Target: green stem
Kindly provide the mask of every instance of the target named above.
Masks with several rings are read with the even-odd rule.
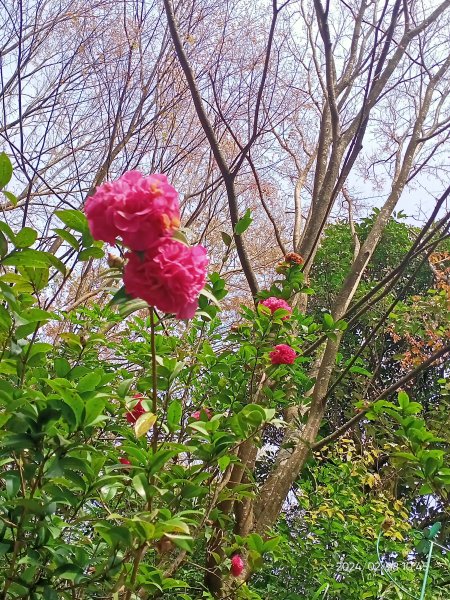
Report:
[[[151,338],[151,348],[152,380],[152,411],[154,415],[157,415],[157,374],[156,369],[157,365],[156,360],[155,327],[154,311],[153,307],[150,310]],[[157,451],[158,441],[158,425],[156,420],[153,426],[153,432],[152,447],[154,455]]]

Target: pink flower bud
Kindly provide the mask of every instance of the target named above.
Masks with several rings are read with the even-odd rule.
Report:
[[[235,577],[237,577],[243,572],[244,568],[244,562],[241,556],[237,554],[231,558],[231,574]]]
[[[198,410],[191,414],[191,418],[197,421],[200,421],[203,415],[201,414],[203,413],[205,414],[208,420],[210,420],[212,416],[212,412],[210,409],[206,408],[202,408],[201,410]]]

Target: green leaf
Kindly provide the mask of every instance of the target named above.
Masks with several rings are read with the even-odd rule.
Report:
[[[159,450],[151,457],[149,474],[150,476],[157,473],[157,472],[161,471],[166,462],[178,454],[180,452],[173,450]]]
[[[54,348],[52,344],[41,342],[35,342],[25,347],[25,349],[28,354],[29,359],[34,355],[43,353],[46,354],[53,350]]]
[[[421,404],[417,402],[410,402],[404,411],[406,415],[408,415],[417,414],[421,412],[423,408]]]
[[[209,439],[210,435],[208,431],[205,427],[203,423],[195,422],[189,423],[189,427],[202,434]]]
[[[0,305],[0,330],[8,331],[11,326],[12,322],[10,314],[4,306]]]
[[[221,471],[225,471],[226,467],[227,468],[231,461],[231,457],[227,455],[224,455],[218,459],[218,465],[221,470]]]
[[[440,531],[442,526],[442,522],[435,522],[430,528],[427,534],[427,539],[432,539],[436,537]]]
[[[335,324],[334,321],[333,317],[330,314],[326,313],[323,316],[323,320],[325,325],[327,329],[333,329]]]
[[[372,373],[365,369],[361,367],[355,365],[350,368],[349,372],[363,375],[367,377],[371,377],[372,375]]]
[[[259,554],[263,554],[264,550],[264,542],[262,538],[258,534],[254,533],[248,536],[247,541],[247,545],[250,550],[254,550],[255,551]]]
[[[21,317],[29,322],[35,322],[53,320],[59,320],[58,316],[55,314],[42,309],[36,308],[31,308],[22,312]]]
[[[221,234],[222,239],[224,243],[227,248],[231,245],[232,241],[232,237],[227,233],[222,231]]]
[[[251,212],[248,208],[245,214],[236,224],[234,228],[234,231],[236,235],[242,235],[248,228],[252,222],[253,220],[251,216]]]
[[[66,377],[70,371],[71,369],[70,363],[69,363],[67,359],[60,357],[58,357],[54,359],[54,367],[57,377],[62,378]]]
[[[124,303],[120,305],[118,311],[121,317],[125,318],[130,315],[134,312],[145,309],[149,306],[147,302],[138,298],[137,299],[133,299]]]
[[[105,406],[105,402],[97,397],[89,399],[86,403],[85,410],[85,417],[84,422],[86,426],[91,426],[106,419],[97,419],[102,413]]]
[[[192,552],[193,540],[190,536],[184,535],[166,533],[165,536],[175,543],[175,545],[188,552]]]
[[[15,497],[20,487],[20,480],[19,476],[17,472],[5,473],[4,478],[5,482],[6,494],[8,499]]]
[[[410,402],[409,397],[407,393],[403,391],[400,391],[398,395],[398,403],[401,409],[404,410],[407,408]]]
[[[123,304],[131,300],[133,298],[126,293],[125,286],[123,286],[115,292],[112,299],[110,301],[108,305],[109,306]]]
[[[435,458],[431,457],[427,458],[423,467],[425,476],[429,478],[430,477],[434,474],[436,473],[440,466],[440,464]]]
[[[66,564],[59,567],[53,572],[53,576],[57,579],[64,579],[72,581],[76,581],[79,577],[83,575],[83,570],[79,566],[72,564]]]
[[[66,380],[48,380],[47,383],[62,399],[71,409],[75,418],[75,424],[77,428],[81,423],[84,406],[84,402]]]
[[[402,459],[416,463],[419,462],[417,458],[414,454],[405,452],[394,452],[390,455],[393,457]]]
[[[428,554],[430,547],[430,543],[431,542],[426,539],[422,539],[417,546],[416,549],[417,552],[423,554]]]
[[[3,232],[0,231],[0,258],[3,258],[8,252],[8,243],[5,236],[4,236]]]
[[[49,275],[49,270],[48,266],[43,268],[25,268],[19,269],[23,275],[32,285],[35,291],[40,291],[46,287],[48,283]]]
[[[10,159],[3,151],[0,155],[0,190],[7,185],[11,179],[13,171],[13,168]]]
[[[29,227],[25,227],[17,233],[15,240],[15,246],[18,248],[27,248],[33,245],[37,238],[37,232],[33,229]]]
[[[200,296],[204,296],[215,304],[220,307],[220,304],[216,298],[207,288],[203,288],[201,292],[200,291]]]
[[[58,269],[61,273],[65,274],[66,269],[63,263],[55,256],[49,253],[31,249],[26,249],[19,251],[14,251],[7,256],[2,260],[3,264],[8,266],[27,267],[35,267],[42,268],[52,266]]]
[[[138,418],[134,426],[135,433],[137,438],[141,437],[146,434],[155,423],[157,419],[156,415],[150,412],[146,412]]]
[[[78,250],[79,248],[79,243],[75,236],[68,231],[64,229],[59,228],[55,228],[54,231],[65,241],[75,249]]]
[[[12,541],[9,543],[0,543],[0,556],[2,556],[7,553],[12,551],[13,546],[13,542]]]
[[[95,247],[91,247],[85,249],[80,252],[78,257],[80,261],[86,261],[90,259],[91,258],[95,258],[99,259],[104,257],[104,252],[101,248]]]
[[[14,243],[15,239],[15,235],[12,230],[6,222],[0,221],[0,230],[8,237],[10,241]]]
[[[125,397],[128,393],[131,386],[133,382],[133,378],[129,378],[131,379],[124,379],[119,385],[117,389],[117,393],[120,398],[125,398]]]
[[[10,201],[13,206],[16,206],[18,202],[18,198],[11,192],[4,190],[3,189],[3,193],[6,198]]]
[[[64,210],[56,210],[55,215],[68,227],[72,229],[81,233],[89,232],[89,228],[87,220],[85,216],[81,211],[70,209]]]
[[[178,429],[180,425],[181,421],[182,411],[182,406],[180,400],[175,400],[170,403],[167,412],[167,423],[170,431],[172,432]]]
[[[95,390],[101,380],[101,375],[95,372],[91,372],[82,377],[77,386],[78,393],[81,393]]]
[[[147,500],[151,496],[146,494],[149,492],[149,483],[144,473],[139,473],[133,477],[132,482],[133,487],[135,490],[143,499]]]
[[[189,246],[189,242],[185,232],[180,229],[177,230],[172,233],[172,239],[174,239],[182,243],[187,246]]]
[[[282,539],[281,536],[276,536],[265,541],[263,550],[265,551],[263,552],[271,552],[276,549],[279,545]]]
[[[19,340],[27,338],[28,336],[32,334],[39,328],[38,324],[31,322],[33,323],[27,323],[23,325],[18,326],[15,331],[15,336],[16,340]]]
[[[95,529],[104,540],[112,547],[124,546],[127,547],[131,545],[132,541],[132,536],[130,531],[127,527],[121,526],[108,526],[101,524],[95,525]]]

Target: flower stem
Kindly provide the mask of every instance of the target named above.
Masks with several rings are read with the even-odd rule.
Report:
[[[156,359],[155,327],[155,312],[153,306],[150,310],[151,338],[151,355],[152,377],[152,411],[154,415],[157,415],[157,374],[156,370],[157,366]],[[156,420],[153,429],[152,445],[153,453],[155,454],[157,450],[158,440],[158,424]]]

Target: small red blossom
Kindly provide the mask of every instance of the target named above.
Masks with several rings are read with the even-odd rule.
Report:
[[[269,354],[270,359],[272,364],[293,364],[296,358],[297,354],[293,348],[286,344],[280,344],[275,346],[274,350]]]
[[[260,303],[262,305],[270,309],[272,314],[279,309],[283,309],[289,312],[289,314],[282,318],[284,320],[288,319],[291,313],[292,313],[292,309],[290,305],[283,299],[275,297],[270,297]]]
[[[212,416],[212,412],[210,409],[206,408],[202,408],[201,410],[198,410],[191,414],[191,418],[197,421],[200,421],[203,415],[201,414],[203,413],[205,414],[208,420],[210,420]]]
[[[138,401],[131,410],[127,411],[126,416],[127,421],[131,424],[134,425],[140,416],[142,416],[146,411],[142,404],[143,395],[138,393],[133,396],[133,398],[137,398]]]
[[[241,556],[237,554],[231,558],[231,574],[236,577],[237,577],[243,572],[244,568],[244,562]]]
[[[120,457],[119,460],[119,462],[125,465],[131,465],[131,462],[128,458],[124,457]]]

